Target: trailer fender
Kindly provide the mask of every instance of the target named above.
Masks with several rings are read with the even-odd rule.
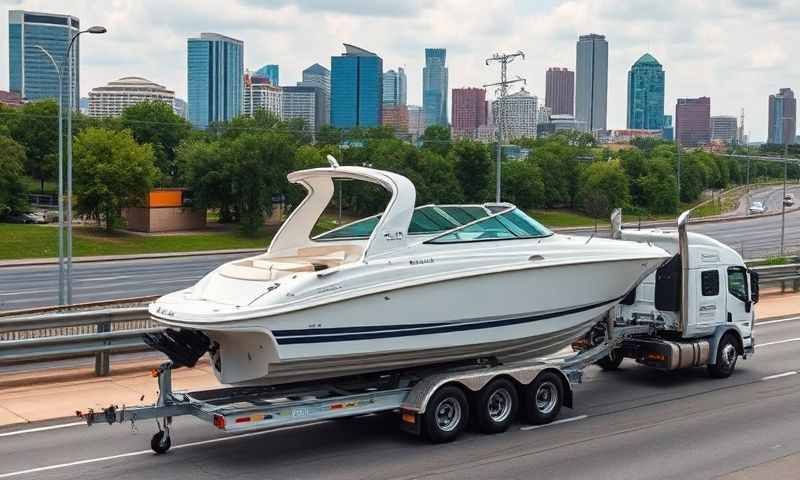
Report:
[[[715,330],[713,335],[709,340],[710,347],[709,354],[709,359],[708,363],[712,365],[716,364],[717,352],[720,341],[724,335],[730,332],[735,337],[737,346],[737,351],[739,355],[744,355],[743,341],[741,333],[736,325],[720,325]]]

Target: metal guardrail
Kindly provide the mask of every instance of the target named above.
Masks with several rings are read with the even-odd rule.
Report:
[[[101,377],[110,374],[110,353],[115,352],[148,349],[142,339],[142,333],[159,332],[163,328],[150,318],[146,306],[107,308],[79,311],[61,311],[4,317],[0,317],[0,364],[17,363],[67,358],[77,356],[95,355],[95,374]],[[789,284],[794,292],[800,290],[800,264],[752,267],[758,272],[761,284],[780,284],[783,292]]]

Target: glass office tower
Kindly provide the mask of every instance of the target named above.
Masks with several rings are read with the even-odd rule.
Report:
[[[664,116],[664,99],[665,75],[661,64],[652,56],[646,53],[634,63],[628,75],[627,129],[636,129],[660,130],[663,126]]]
[[[346,51],[342,55],[331,57],[331,125],[340,128],[367,127],[376,127],[382,124],[382,103],[383,93],[382,82],[383,70],[382,59],[373,53],[352,45],[344,44]]]
[[[423,107],[426,119],[426,126],[437,125],[448,126],[448,70],[446,66],[446,49],[442,48],[426,48],[425,53],[426,63],[423,69]]]
[[[188,119],[197,128],[206,129],[210,123],[228,121],[240,115],[242,107],[244,73],[243,50],[243,42],[235,39],[214,33],[201,33],[201,37],[188,39]]]
[[[66,52],[70,40],[80,29],[79,19],[69,15],[43,13],[18,10],[10,10],[9,15],[9,89],[26,100],[53,99],[58,98],[58,75],[49,59],[36,46],[41,46],[49,52],[62,71],[64,108],[68,108],[68,88]],[[73,98],[73,108],[77,110],[79,103],[79,39],[76,39],[73,48],[72,76]]]

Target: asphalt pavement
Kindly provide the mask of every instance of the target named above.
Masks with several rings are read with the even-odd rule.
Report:
[[[669,373],[655,371],[626,360],[618,372],[604,372],[593,366],[586,370],[585,382],[575,387],[575,409],[564,409],[555,424],[534,428],[518,423],[505,433],[492,436],[469,432],[453,443],[435,446],[397,430],[397,417],[386,414],[227,437],[205,423],[190,417],[176,417],[172,430],[173,447],[169,453],[157,457],[148,448],[150,437],[157,429],[153,421],[139,424],[135,433],[128,425],[60,426],[29,425],[0,431],[0,478],[39,479],[195,479],[420,479],[520,479],[543,478],[572,479],[628,479],[797,478],[797,471],[785,466],[800,454],[800,319],[763,323],[756,326],[757,353],[747,361],[740,360],[733,377],[721,380],[711,379],[703,369]],[[740,475],[754,466],[767,474],[759,477],[723,477],[730,474]]]
[[[236,258],[241,258],[249,254],[216,255],[140,260],[108,261],[73,264],[73,303],[105,300],[129,297],[164,294],[190,286],[215,267]],[[779,253],[781,216],[765,216],[731,221],[690,224],[689,230],[708,235],[732,247],[746,259],[761,258]],[[57,304],[57,265],[52,265],[5,267],[0,268],[0,310],[9,310]],[[785,239],[786,251],[800,252],[800,210],[786,214],[786,226]],[[762,192],[758,191],[753,195],[762,195],[769,208],[773,210],[780,207],[777,201],[782,197],[782,189]],[[574,235],[591,235],[592,228],[569,232]],[[608,228],[602,228],[597,234],[601,236],[608,236]],[[800,202],[800,187],[796,188],[796,196]]]

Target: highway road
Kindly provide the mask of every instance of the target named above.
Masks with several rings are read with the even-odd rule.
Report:
[[[245,255],[210,255],[161,259],[73,263],[73,302],[84,302],[138,296],[163,294],[190,286],[215,267],[225,262]],[[780,234],[780,216],[769,216],[722,222],[690,224],[689,230],[706,234],[732,247],[749,259],[778,254]],[[0,268],[0,311],[57,304],[57,265]],[[800,252],[800,210],[786,215],[786,241],[787,251]],[[591,235],[591,229],[570,232],[575,235]],[[598,235],[608,236],[608,229],[601,229]]]
[[[391,414],[225,437],[211,426],[193,418],[177,417],[173,426],[173,450],[158,457],[149,450],[149,438],[157,430],[153,422],[139,424],[135,435],[126,425],[69,426],[36,432],[37,424],[0,431],[0,478],[52,480],[59,479],[224,479],[532,479],[691,479],[796,478],[800,453],[800,369],[800,317],[788,320],[759,324],[756,328],[757,347],[755,356],[739,363],[734,376],[723,380],[710,379],[703,368],[679,373],[664,373],[641,367],[627,359],[617,372],[603,372],[594,366],[587,370],[584,384],[576,385],[575,409],[564,409],[557,423],[537,428],[516,424],[506,433],[490,436],[469,432],[453,443],[435,446],[396,430],[397,418]]]
[[[736,212],[737,215],[745,215],[749,213],[749,208],[753,202],[762,202],[767,212],[779,212],[783,204],[783,191],[782,186],[777,187],[771,186],[751,190],[750,193],[744,196]],[[787,185],[787,193],[793,194],[796,202],[800,200],[800,185],[790,185]]]

